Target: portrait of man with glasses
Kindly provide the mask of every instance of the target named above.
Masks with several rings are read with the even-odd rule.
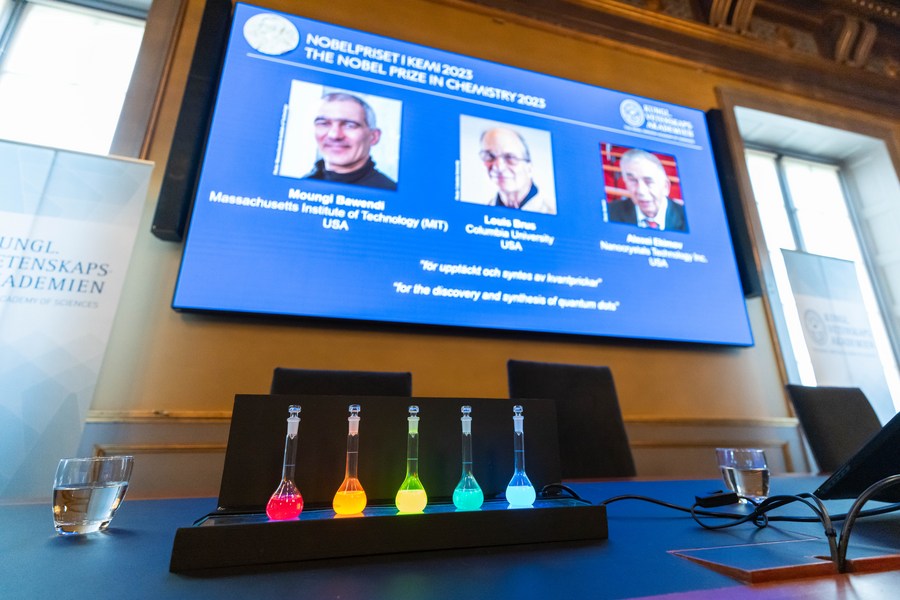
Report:
[[[496,190],[488,205],[544,214],[556,214],[555,202],[543,194],[534,181],[532,159],[528,145],[523,135],[510,127],[494,127],[483,131],[481,135],[479,156]]]

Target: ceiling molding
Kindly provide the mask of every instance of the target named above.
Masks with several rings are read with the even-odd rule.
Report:
[[[666,56],[754,83],[895,118],[900,116],[900,0],[667,0],[433,0],[440,3],[472,9],[532,26],[572,31],[605,43],[623,44],[654,57]]]

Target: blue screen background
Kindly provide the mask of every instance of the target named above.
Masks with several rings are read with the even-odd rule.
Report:
[[[238,3],[236,8],[173,304],[177,309],[261,313],[742,345],[753,344],[703,112],[284,14],[300,34],[296,49],[273,57],[253,50],[242,32],[247,19],[269,11]],[[401,103],[397,189],[393,191],[282,176],[276,173],[294,80],[397,100]],[[529,213],[457,200],[460,178],[483,175],[462,171],[461,114],[547,133],[557,214]],[[676,159],[689,230],[656,232],[606,220],[601,144],[615,144],[668,154]],[[419,83],[326,62],[321,48],[312,57],[308,51],[311,34],[427,60],[472,74],[471,84],[510,91],[536,107],[450,88]],[[415,228],[356,217],[333,218],[303,211],[323,203],[298,199],[301,194],[339,195],[384,204],[384,209],[365,209],[368,213],[419,222]],[[691,127],[692,135],[675,135],[625,123],[621,108],[628,101]],[[706,260],[654,259],[620,249],[648,247],[633,237],[673,243],[681,254]],[[523,231],[553,237],[553,245],[528,240],[504,246],[501,239],[469,232],[476,227]],[[479,298],[447,297],[435,292],[441,287]],[[496,219],[520,219],[525,227],[496,225]],[[535,280],[554,275],[574,278],[562,283]],[[461,265],[479,274],[450,273]],[[508,273],[523,273],[532,280],[518,280]],[[213,201],[217,193],[236,201]]]

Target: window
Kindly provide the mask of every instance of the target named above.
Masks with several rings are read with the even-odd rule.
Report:
[[[751,182],[763,239],[757,241],[767,259],[769,273],[766,288],[787,377],[790,382],[813,385],[866,385],[853,381],[838,383],[822,381],[822,361],[818,362],[820,377],[816,375],[815,352],[810,352],[782,250],[792,250],[848,261],[854,267],[884,382],[894,407],[900,407],[900,380],[892,337],[892,328],[896,328],[895,311],[887,300],[894,291],[889,265],[883,261],[898,249],[897,238],[879,234],[877,213],[891,197],[883,193],[896,176],[888,161],[875,158],[887,155],[883,143],[872,138],[823,126],[738,107],[735,111],[744,142],[747,170]],[[884,182],[872,188],[874,177]],[[870,165],[879,164],[877,172]]]
[[[144,20],[126,14],[145,14],[148,2],[66,2],[55,0],[0,0],[0,138],[106,155],[110,149],[143,36]],[[107,10],[88,8],[89,4],[111,7]],[[144,4],[143,10],[134,6]]]

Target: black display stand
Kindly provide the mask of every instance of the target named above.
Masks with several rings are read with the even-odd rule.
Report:
[[[304,511],[298,521],[269,522],[264,514],[244,515],[210,515],[193,527],[177,529],[169,570],[180,573],[210,569],[284,564],[310,560],[422,551],[456,549],[547,542],[601,540],[607,537],[606,507],[569,499],[539,500],[530,508],[510,509],[505,501],[488,501],[480,510],[459,512],[452,504],[429,505],[422,514],[399,515],[394,507],[367,508],[363,516],[336,518],[331,510]]]
[[[227,568],[272,565],[327,558],[549,542],[600,540],[607,538],[606,508],[571,498],[538,499],[533,507],[511,508],[502,496],[513,469],[512,404],[524,406],[527,472],[536,489],[559,481],[560,466],[555,405],[551,400],[470,399],[260,395],[238,395],[235,402],[217,511],[176,532],[169,570],[180,573]],[[302,407],[295,481],[307,504],[299,520],[275,522],[266,519],[265,505],[280,480],[288,405],[293,403]],[[346,451],[347,407],[351,402],[361,404],[359,476],[370,502],[361,516],[336,517],[329,505],[343,478]],[[420,477],[430,500],[423,514],[399,514],[391,502],[405,474],[407,408],[411,403],[420,406]],[[487,500],[479,511],[457,511],[449,499],[460,476],[460,406],[472,405],[475,474]]]

